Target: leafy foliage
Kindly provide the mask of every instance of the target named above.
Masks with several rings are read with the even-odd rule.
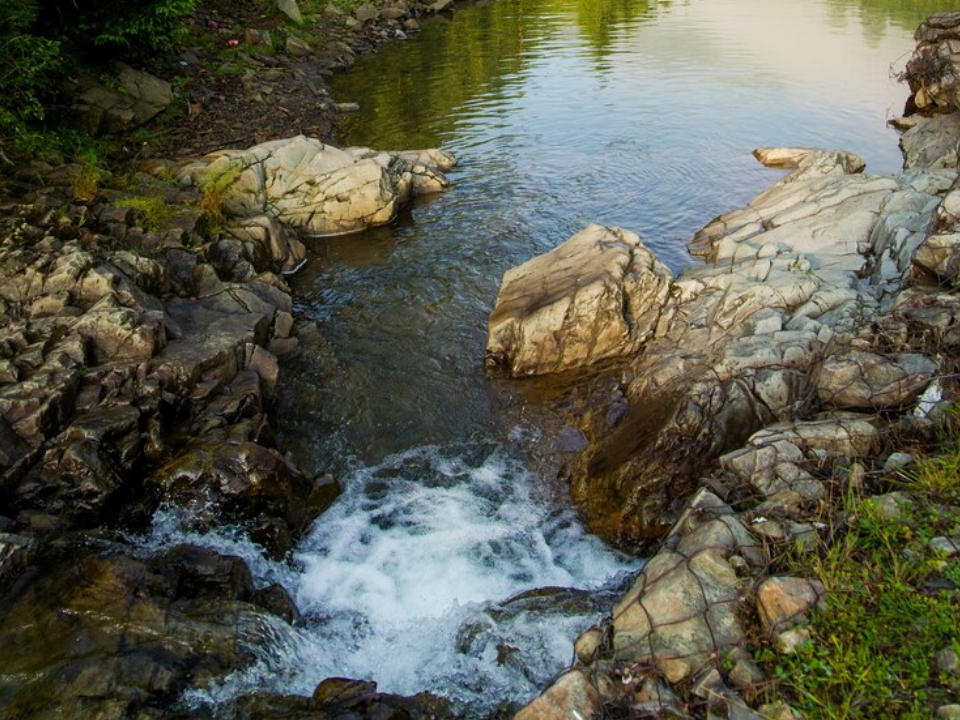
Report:
[[[38,9],[36,0],[0,0],[0,134],[13,136],[19,139],[29,135],[31,126],[45,117],[44,100],[49,93],[50,87],[62,68],[61,44],[58,40],[32,35],[28,30],[37,19]]]
[[[113,56],[146,61],[150,55],[167,49],[185,34],[184,20],[197,6],[198,0],[43,0],[41,19],[44,25],[68,40],[71,46],[81,53],[101,53],[105,50]]]

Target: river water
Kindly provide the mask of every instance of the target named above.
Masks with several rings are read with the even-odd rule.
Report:
[[[386,228],[347,237],[311,241],[308,267],[293,281],[298,311],[320,324],[323,346],[286,369],[277,422],[282,446],[307,470],[337,474],[346,491],[298,549],[294,568],[269,563],[245,540],[225,535],[198,539],[247,556],[262,583],[276,578],[288,586],[308,618],[305,630],[275,631],[258,666],[215,689],[207,701],[255,687],[308,694],[317,681],[331,674],[370,678],[389,692],[440,691],[480,715],[504,699],[524,700],[571,659],[570,640],[599,614],[638,563],[606,548],[584,532],[556,488],[530,474],[523,450],[536,427],[516,426],[511,383],[483,372],[484,327],[505,270],[553,247],[591,221],[634,229],[674,271],[690,263],[685,242],[713,216],[744,203],[779,175],[756,164],[749,153],[758,145],[812,145],[858,151],[874,172],[893,172],[900,164],[896,135],[884,123],[901,109],[907,91],[890,77],[913,46],[912,31],[927,13],[951,8],[945,0],[501,0],[460,7],[451,18],[430,19],[415,38],[385,46],[333,81],[338,101],[359,101],[362,110],[343,124],[341,141],[389,150],[441,146],[460,158],[449,193],[416,205]],[[175,515],[159,515],[150,541],[160,545],[183,537]]]

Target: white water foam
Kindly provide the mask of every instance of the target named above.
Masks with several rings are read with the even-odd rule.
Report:
[[[640,564],[610,550],[585,532],[571,511],[556,507],[536,493],[534,478],[506,447],[489,442],[451,446],[419,448],[387,459],[377,467],[359,468],[344,480],[345,492],[298,547],[293,568],[268,561],[249,541],[223,533],[203,535],[178,532],[176,513],[159,514],[147,544],[154,549],[177,542],[193,542],[246,558],[259,583],[279,581],[291,592],[308,622],[304,629],[254,627],[247,642],[260,658],[256,665],[189,699],[215,704],[253,689],[308,695],[322,678],[339,676],[376,680],[381,691],[408,695],[427,690],[450,698],[472,714],[481,714],[504,700],[526,700],[572,660],[571,640],[612,606],[617,590]]]

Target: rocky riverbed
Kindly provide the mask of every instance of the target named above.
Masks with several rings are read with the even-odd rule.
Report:
[[[959,196],[957,187],[958,102],[951,72],[931,79],[928,66],[951,67],[960,15],[929,20],[910,77],[917,107],[942,114],[904,118],[905,173],[887,178],[864,174],[862,161],[850,153],[788,148],[759,149],[758,160],[791,171],[746,207],[718,217],[693,239],[705,263],[674,277],[629,230],[591,226],[554,251],[508,274],[491,322],[489,361],[522,376],[586,369],[597,373],[578,385],[579,428],[564,437],[572,493],[595,532],[624,547],[655,549],[653,558],[605,622],[579,637],[574,667],[520,715],[587,717],[613,707],[648,714],[704,714],[722,707],[729,717],[752,717],[764,679],[751,658],[751,638],[764,632],[788,647],[802,637],[805,613],[823,599],[824,589],[807,578],[770,576],[770,557],[779,546],[812,543],[837,491],[832,469],[884,461],[893,436],[921,436],[934,430],[942,403],[955,397]],[[268,415],[284,358],[316,344],[317,328],[296,321],[285,276],[299,269],[305,257],[302,236],[338,234],[389,221],[415,195],[442,191],[453,159],[439,151],[393,152],[336,148],[304,135],[262,138],[259,114],[238,150],[223,150],[186,163],[158,160],[138,165],[126,189],[98,192],[94,201],[76,197],[82,167],[26,167],[9,183],[0,230],[0,647],[7,649],[0,675],[0,717],[187,717],[196,714],[181,698],[254,661],[256,648],[302,621],[295,604],[281,584],[256,586],[243,560],[190,544],[147,555],[128,540],[164,505],[187,508],[193,530],[234,523],[276,558],[286,558],[299,535],[339,494],[335,478],[304,476],[275,445]],[[309,698],[247,693],[216,709],[217,717],[441,717],[449,712],[442,700],[381,695],[369,681],[331,678]],[[350,16],[325,14],[339,29],[334,64],[347,62],[358,48],[414,29],[415,14],[444,10],[443,4],[363,6]],[[244,103],[268,96],[274,63],[252,53]],[[169,138],[180,144],[210,108],[201,104]],[[157,197],[169,211],[158,216],[130,198]],[[311,43],[291,32],[285,45],[294,58]],[[225,111],[216,139],[245,118]],[[309,71],[284,64],[280,72],[311,82]],[[790,709],[766,707],[763,717],[792,717]],[[198,138],[195,150],[221,150]]]

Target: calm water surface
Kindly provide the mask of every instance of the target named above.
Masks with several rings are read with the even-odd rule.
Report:
[[[345,452],[370,462],[417,445],[498,432],[501,395],[481,370],[486,324],[504,270],[551,248],[592,221],[635,229],[674,271],[690,263],[685,246],[692,234],[715,215],[745,203],[778,175],[755,164],[749,152],[758,145],[811,145],[852,150],[864,156],[871,171],[888,172],[900,167],[897,137],[884,123],[901,110],[907,91],[890,77],[913,46],[912,31],[927,13],[952,7],[946,0],[663,0],[500,0],[459,9],[452,18],[429,21],[411,41],[388,44],[333,81],[338,100],[360,102],[362,111],[345,122],[341,141],[385,150],[437,146],[453,151],[461,161],[448,194],[415,207],[389,228],[339,239],[312,241],[309,268],[294,281],[300,309],[319,322],[326,342],[318,356],[301,363],[286,390],[282,429],[285,441],[308,466],[336,468]]]
[[[897,137],[884,123],[901,109],[906,92],[890,78],[912,47],[912,30],[927,13],[951,7],[938,0],[499,0],[458,9],[452,20],[434,19],[411,41],[389,44],[334,81],[338,100],[360,102],[362,110],[343,127],[342,141],[384,149],[441,146],[460,157],[449,193],[408,210],[392,226],[355,236],[311,241],[309,266],[293,281],[299,310],[320,324],[322,348],[286,369],[278,423],[282,442],[308,470],[336,472],[347,490],[299,548],[297,569],[272,565],[250,547],[237,549],[232,538],[209,539],[248,556],[262,582],[279,578],[297,598],[309,621],[294,637],[255,641],[262,663],[216,688],[208,702],[254,687],[309,694],[318,680],[331,674],[373,678],[389,692],[440,691],[480,715],[502,699],[527,699],[570,659],[570,640],[603,608],[636,562],[617,555],[583,532],[574,515],[524,467],[523,448],[533,428],[511,427],[503,410],[512,383],[485,374],[482,365],[486,323],[504,270],[552,248],[591,221],[635,229],[674,271],[690,263],[685,243],[712,216],[741,205],[778,176],[754,163],[749,152],[758,145],[812,145],[853,150],[863,155],[874,172],[898,169]],[[182,540],[176,520],[158,516],[153,543]]]

